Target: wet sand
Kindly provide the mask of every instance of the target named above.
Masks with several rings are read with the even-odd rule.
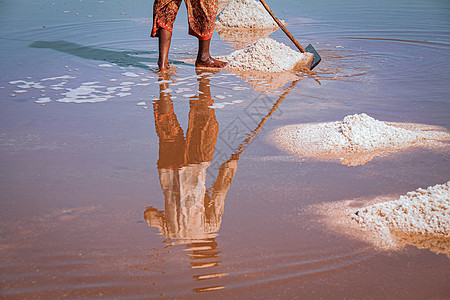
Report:
[[[448,153],[408,148],[403,153],[377,157],[362,166],[349,167],[336,162],[294,157],[274,147],[265,139],[271,131],[290,124],[339,121],[346,115],[363,112],[383,121],[428,124],[450,128],[448,97],[449,65],[447,4],[413,2],[407,9],[395,4],[366,2],[303,6],[292,0],[289,10],[273,6],[304,45],[312,41],[324,60],[311,74],[303,74],[273,88],[263,74],[249,76],[223,72],[198,74],[186,60],[195,57],[196,40],[187,36],[185,10],[178,16],[170,55],[177,69],[171,78],[159,78],[154,72],[157,40],[149,39],[151,4],[139,1],[125,7],[123,3],[101,1],[85,6],[79,3],[32,2],[24,8],[21,2],[8,1],[0,29],[2,40],[1,72],[0,191],[0,249],[1,297],[6,299],[115,298],[303,298],[436,299],[449,297],[449,258],[411,245],[399,251],[381,251],[368,243],[328,229],[318,216],[306,210],[313,205],[337,203],[357,198],[397,197],[415,189],[449,181]],[[213,35],[213,54],[224,55],[236,50],[234,44]],[[271,37],[288,45],[289,41],[277,30]],[[61,98],[93,103],[65,103]]]

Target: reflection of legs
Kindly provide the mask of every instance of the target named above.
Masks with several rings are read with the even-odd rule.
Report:
[[[202,93],[200,95],[200,99],[190,101],[189,123],[186,136],[187,150],[187,162],[190,163],[209,162],[212,160],[219,129],[219,126],[215,116],[215,110],[209,107],[213,102],[211,98],[208,76],[199,77],[199,89]]]
[[[170,94],[163,92],[169,85],[164,83],[165,84],[160,84],[160,97],[159,101],[155,101],[154,106],[155,125],[158,137],[159,137],[159,153],[158,168],[177,168],[181,166],[185,163],[185,143],[183,131],[174,112],[173,103],[170,97]],[[161,77],[162,81],[163,80],[168,78]]]

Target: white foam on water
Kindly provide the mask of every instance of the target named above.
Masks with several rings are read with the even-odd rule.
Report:
[[[46,78],[39,80],[42,81],[50,81],[62,79],[73,79],[77,78],[69,75],[62,75],[64,76],[59,76]]]
[[[173,92],[177,93],[181,93],[185,92],[194,91],[190,88],[179,88]]]
[[[212,105],[207,107],[214,109],[221,109],[225,107],[226,106],[222,103],[215,103]]]
[[[148,104],[145,102],[139,102],[135,105],[140,106],[145,106]]]
[[[111,64],[100,64],[97,66],[105,68],[110,68],[114,66]]]
[[[127,93],[122,92],[115,94],[119,97],[123,97],[128,96],[133,94],[131,93]]]
[[[119,84],[122,86],[134,85],[134,82],[123,82]]]
[[[51,102],[51,99],[48,97],[42,97],[35,101],[34,102],[38,104],[43,104]]]
[[[125,72],[121,74],[127,77],[137,77],[141,76],[137,74],[132,72]]]
[[[21,83],[26,83],[26,81],[22,80],[18,80],[14,81],[10,81],[9,84],[14,85]]]
[[[182,97],[186,98],[190,98],[198,96],[195,94],[183,94]]]
[[[159,80],[161,81],[157,81],[154,83],[159,84],[169,83],[172,81],[168,80]]]
[[[57,102],[66,103],[90,103],[103,102],[115,96],[107,95],[109,93],[98,89],[107,89],[103,86],[87,85],[81,85],[80,87],[74,88],[67,88],[68,91],[61,94],[66,97],[56,100]]]
[[[39,89],[43,89],[46,87],[40,84],[41,83],[32,82],[28,82],[22,85],[18,85],[17,87],[25,89],[32,88]]]
[[[39,83],[32,81],[17,80],[15,81],[10,81],[9,84],[13,85],[17,85],[17,87],[23,89],[27,89],[31,88],[42,89],[46,87],[44,86]]]
[[[49,85],[52,87],[60,87],[64,86],[67,82],[68,81],[63,81],[57,84]]]

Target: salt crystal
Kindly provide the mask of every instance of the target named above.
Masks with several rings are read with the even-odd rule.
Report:
[[[231,27],[264,29],[278,27],[278,26],[270,15],[259,1],[253,0],[233,0],[227,4],[223,10],[217,15],[216,22],[216,26]]]
[[[429,236],[450,238],[450,180],[446,183],[437,185],[407,193],[395,200],[379,203],[364,207],[356,213],[350,215],[350,218],[357,223],[359,227],[365,230],[376,234],[377,238],[374,242],[380,246],[395,246],[397,240],[396,236],[402,236],[407,243],[417,244],[417,239],[408,240],[408,236],[417,235],[424,235],[425,238]],[[450,254],[450,250],[448,245],[446,249],[447,254]],[[445,247],[437,250],[445,250]]]
[[[342,121],[326,123],[308,124],[302,124],[283,127],[275,131],[273,138],[277,145],[289,151],[297,154],[301,156],[311,157],[342,158],[348,157],[348,161],[341,159],[342,164],[355,165],[363,164],[372,159],[375,153],[389,152],[396,151],[410,147],[417,146],[422,146],[440,139],[445,140],[450,139],[450,135],[446,132],[438,132],[430,130],[412,130],[401,128],[400,125],[394,126],[395,123],[390,124],[385,122],[379,121],[363,113],[346,116]]]
[[[272,39],[268,38],[263,38],[249,45],[245,48],[234,52],[229,55],[218,58],[228,62],[228,68],[244,71],[247,70],[255,70],[269,72],[280,72],[293,69],[301,61],[307,61],[310,54],[304,54],[293,50],[287,46]]]

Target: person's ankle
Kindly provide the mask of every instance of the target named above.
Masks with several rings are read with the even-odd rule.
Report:
[[[166,60],[158,60],[158,63],[159,71],[164,72],[168,70],[169,68],[169,62]]]
[[[202,63],[206,63],[208,62],[213,58],[209,55],[211,54],[199,54],[201,55],[197,55],[197,57],[196,61]]]

